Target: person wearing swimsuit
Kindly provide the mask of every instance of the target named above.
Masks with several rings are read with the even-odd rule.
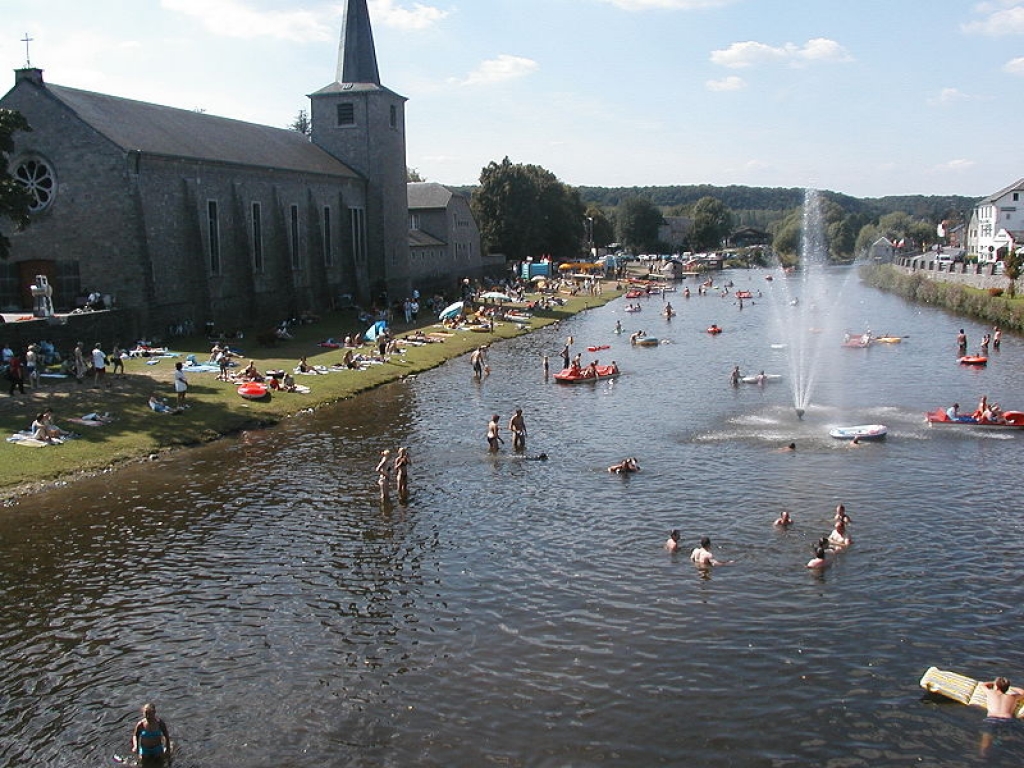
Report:
[[[161,758],[171,753],[171,741],[167,725],[161,718],[157,717],[155,705],[147,702],[142,709],[143,717],[135,726],[132,736],[132,752],[143,759]]]

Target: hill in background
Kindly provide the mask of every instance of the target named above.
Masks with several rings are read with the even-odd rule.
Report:
[[[803,204],[804,189],[755,187],[735,185],[717,186],[703,184],[695,185],[629,187],[576,187],[584,204],[596,204],[606,209],[615,209],[623,200],[637,196],[646,198],[667,213],[692,205],[705,196],[716,198],[732,211],[737,225],[764,228]],[[878,198],[858,198],[835,192],[823,191],[823,196],[839,205],[848,214],[860,215],[867,222],[898,210],[915,218],[937,223],[946,218],[968,219],[978,198],[955,195],[932,196],[920,195],[887,196]],[[455,187],[457,191],[471,196],[476,187]]]

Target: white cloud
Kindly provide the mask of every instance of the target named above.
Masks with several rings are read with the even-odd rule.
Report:
[[[242,38],[270,37],[301,42],[310,41],[322,41],[332,39],[336,33],[336,23],[330,25],[318,14],[305,10],[282,11],[258,11],[237,0],[161,0],[161,6],[167,10],[197,18],[209,32],[223,36]]]
[[[538,63],[530,59],[506,54],[501,54],[497,58],[484,61],[461,84],[466,85],[486,85],[521,78],[533,73],[539,68]]]
[[[602,0],[621,9],[629,11],[662,10],[697,10],[709,8],[721,7],[735,2],[735,0]]]
[[[1009,74],[1020,75],[1024,75],[1024,57],[1018,57],[1009,61],[1004,65],[1003,70]]]
[[[986,2],[978,5],[977,10],[984,15],[982,19],[963,24],[962,29],[968,33],[992,36],[1000,36],[1024,34],[1024,4],[1016,0],[1002,0],[1002,2]]]
[[[724,67],[738,69],[763,64],[781,63],[796,66],[815,61],[847,62],[853,59],[844,47],[835,41],[825,38],[816,38],[808,41],[801,46],[788,42],[782,46],[772,46],[754,41],[735,42],[727,48],[713,51],[710,57],[712,62]]]
[[[928,99],[928,104],[935,106],[950,106],[972,99],[969,95],[964,93],[956,88],[945,88],[940,91],[938,96]]]
[[[748,85],[742,78],[732,75],[719,80],[708,80],[705,84],[707,90],[715,92],[732,91],[741,90]]]
[[[938,165],[933,169],[939,172],[959,172],[968,170],[974,166],[975,162],[971,160],[961,158],[959,159],[954,159]]]
[[[418,30],[427,28],[447,17],[448,12],[435,7],[414,3],[410,9],[397,6],[393,0],[369,0],[368,4],[372,21],[378,21],[385,26],[409,30]]]

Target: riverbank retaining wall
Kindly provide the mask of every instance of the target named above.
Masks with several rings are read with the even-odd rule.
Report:
[[[922,274],[929,279],[944,282],[956,283],[983,290],[998,288],[1006,291],[1009,287],[1009,280],[1002,272],[1002,263],[983,264],[950,262],[937,260],[936,254],[930,252],[921,254],[897,256],[892,264],[907,274]],[[1021,295],[1024,290],[1024,277],[1017,279],[1015,286],[1016,294]]]

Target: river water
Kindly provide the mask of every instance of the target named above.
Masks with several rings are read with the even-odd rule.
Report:
[[[466,358],[282,425],[28,498],[1,513],[0,765],[107,766],[122,752],[141,703],[154,699],[180,744],[177,766],[734,766],[1021,765],[1024,735],[998,742],[984,761],[978,753],[982,711],[924,697],[917,681],[931,664],[988,679],[1000,673],[1022,683],[1019,493],[1024,435],[967,433],[927,427],[923,412],[956,399],[969,411],[982,393],[1010,408],[1021,407],[1022,340],[1008,335],[986,369],[961,368],[955,363],[957,328],[979,340],[982,326],[863,287],[849,271],[836,271],[826,312],[834,327],[904,335],[903,343],[854,351],[829,338],[806,417],[797,422],[786,382],[730,387],[729,371],[786,373],[785,340],[800,316],[771,301],[762,272],[733,272],[736,287],[766,292],[740,310],[730,298],[667,295],[680,314],[669,321],[658,314],[663,298],[645,299],[642,313],[626,314],[624,299],[489,350],[490,376],[476,383]],[[577,348],[606,343],[625,375],[596,385],[566,387],[544,379],[540,356],[556,356],[570,334]],[[413,460],[410,501],[381,508],[372,471],[379,450],[409,445]],[[530,432],[528,454],[548,453],[547,463],[485,450],[484,427],[493,412],[506,424],[514,407],[523,406]],[[839,501],[847,505],[854,545],[820,576],[803,567]],[[827,436],[830,426],[888,424],[889,440],[853,448]],[[718,556],[736,562],[701,574],[686,558],[700,535],[711,535]],[[669,343],[640,349],[612,332],[617,320]],[[643,472],[623,478],[604,469],[629,454],[638,457]],[[671,528],[681,528],[686,552],[670,556],[661,546]],[[782,532],[771,526],[780,510],[791,509],[796,525]],[[718,337],[703,332],[713,321],[725,329]]]

